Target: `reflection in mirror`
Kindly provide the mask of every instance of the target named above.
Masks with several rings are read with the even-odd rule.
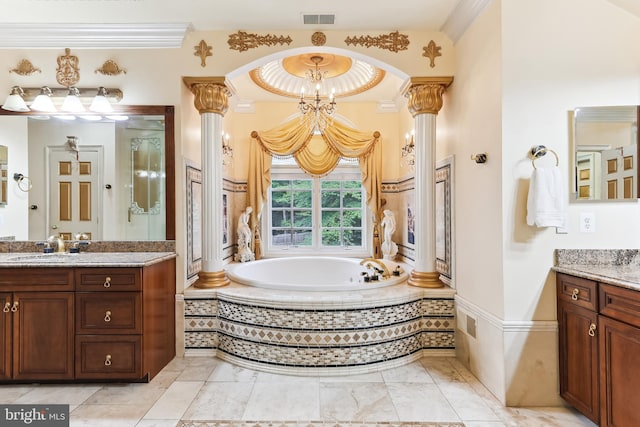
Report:
[[[8,202],[8,147],[0,145],[0,206],[6,205]]]
[[[33,113],[15,113],[0,109],[0,123],[11,120],[12,126],[18,129],[25,140],[15,142],[28,147],[28,165],[14,165],[22,170],[28,170],[34,186],[29,193],[29,206],[35,206],[28,213],[28,239],[41,241],[50,235],[85,233],[90,231],[92,240],[175,240],[175,189],[174,108],[170,106],[119,106],[115,116],[89,120],[78,114],[74,120],[63,120],[62,114],[55,113],[44,116]],[[133,180],[135,169],[146,172],[148,179]],[[152,215],[132,215],[134,200],[138,210]],[[95,222],[97,228],[90,230],[87,225],[89,220]],[[139,153],[134,156],[132,147],[137,144]],[[135,168],[132,160],[137,157]],[[0,126],[1,135],[5,126]]]
[[[132,177],[131,186],[131,205],[130,207],[132,214],[157,214],[161,213],[162,206],[161,202],[163,194],[164,180],[164,152],[163,154],[164,144],[160,134],[156,137],[131,138],[131,172]]]
[[[581,107],[570,112],[571,144],[573,153],[572,162],[572,201],[623,200],[634,200],[638,198],[638,115],[640,110],[639,106],[605,106],[601,107]]]

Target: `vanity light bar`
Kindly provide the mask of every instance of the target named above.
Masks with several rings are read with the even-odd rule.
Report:
[[[82,102],[88,103],[92,102],[98,91],[98,87],[92,88],[77,88],[78,92],[78,96]],[[105,88],[106,92],[106,98],[112,103],[121,101],[123,96],[122,90],[115,88]],[[49,87],[51,94],[51,98],[55,101],[63,101],[69,92],[69,88],[53,88]],[[27,103],[34,101],[36,97],[41,93],[41,88],[22,88],[24,93],[23,98]]]

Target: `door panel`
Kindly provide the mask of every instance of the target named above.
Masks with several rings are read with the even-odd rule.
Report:
[[[79,152],[71,152],[65,147],[48,147],[49,177],[49,207],[48,211],[49,229],[50,234],[59,235],[66,240],[72,240],[77,233],[86,233],[92,241],[102,239],[99,214],[101,210],[100,177],[100,166],[102,162],[102,147],[94,146],[78,146]]]

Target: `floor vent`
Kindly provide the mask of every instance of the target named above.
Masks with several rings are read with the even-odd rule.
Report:
[[[307,25],[330,24],[331,25],[335,23],[335,14],[303,14],[303,24]]]

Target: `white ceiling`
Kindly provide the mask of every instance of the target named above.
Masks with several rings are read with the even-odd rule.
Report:
[[[11,13],[4,13],[0,21],[7,23],[147,23],[190,22],[195,30],[249,30],[272,29],[292,30],[306,28],[302,22],[302,13],[331,13],[336,15],[335,25],[315,26],[318,30],[372,29],[383,30],[440,29],[460,0],[403,0],[389,1],[351,0],[324,0],[320,1],[298,0],[92,0],[1,0],[2,9]]]

